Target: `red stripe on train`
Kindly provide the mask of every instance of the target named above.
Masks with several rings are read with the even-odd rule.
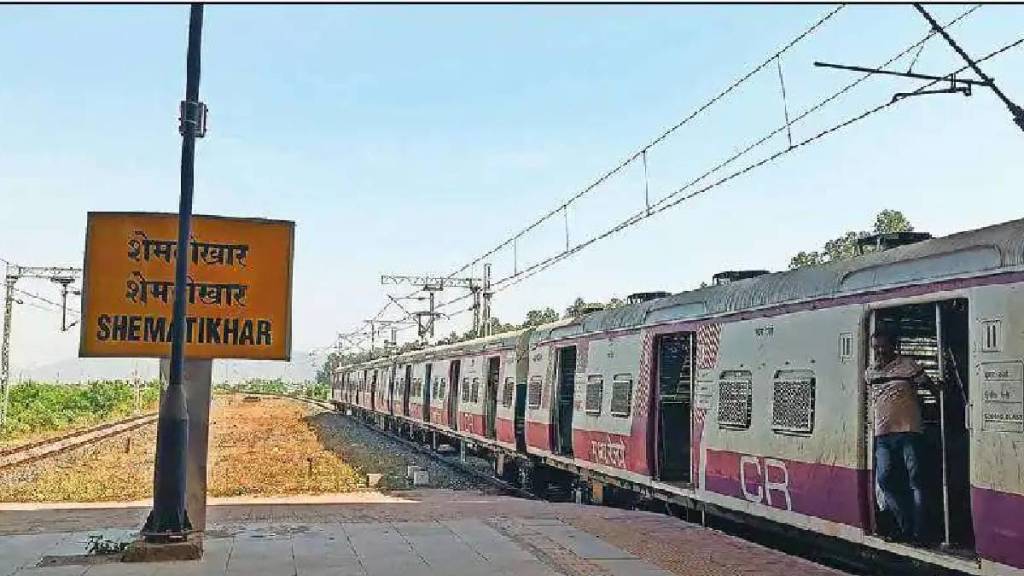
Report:
[[[868,526],[868,510],[863,491],[870,483],[870,471],[817,463],[811,463],[707,449],[706,456],[705,488],[710,491],[778,509],[791,511],[861,528]]]

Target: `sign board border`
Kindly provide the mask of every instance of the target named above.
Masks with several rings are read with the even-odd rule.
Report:
[[[288,284],[285,289],[287,310],[284,336],[286,340],[285,347],[286,355],[282,358],[253,359],[244,356],[228,354],[209,359],[231,359],[261,361],[292,361],[292,333],[295,233],[295,221],[255,217],[242,217],[202,214],[192,214],[193,223],[196,218],[263,224],[275,224],[288,226],[289,232]],[[88,211],[86,217],[85,248],[83,258],[83,267],[82,292],[80,301],[81,315],[78,358],[146,358],[150,356],[126,356],[121,353],[94,352],[84,355],[88,327],[86,323],[88,316],[87,304],[89,300],[86,293],[89,285],[89,273],[90,239],[94,216],[149,217],[153,216],[178,218],[178,213],[170,212],[127,211]],[[153,356],[150,358],[170,358],[170,345],[168,341],[166,355]],[[185,359],[204,359],[204,357],[191,357],[187,354],[188,344],[186,345]]]

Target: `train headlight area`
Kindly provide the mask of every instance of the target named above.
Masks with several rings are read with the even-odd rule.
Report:
[[[852,557],[866,566],[895,562],[893,570],[987,575],[1024,574],[1024,277],[1024,219],[873,251],[846,261],[772,274],[758,273],[694,291],[651,298],[543,326],[341,366],[333,375],[332,402],[372,425],[420,441],[462,445],[492,461],[496,475],[542,497],[669,511],[686,519],[774,536],[773,545],[800,547],[804,554]]]

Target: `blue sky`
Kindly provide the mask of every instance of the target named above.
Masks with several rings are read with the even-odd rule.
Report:
[[[198,146],[195,212],[296,220],[294,345],[297,352],[319,346],[371,316],[384,302],[379,273],[447,273],[562,201],[753,67],[833,7],[829,6],[207,6],[201,98],[210,105],[210,133]],[[849,229],[866,229],[879,209],[900,208],[918,228],[940,235],[1020,217],[1024,135],[988,90],[967,98],[955,95],[915,97],[635,227],[496,297],[493,312],[505,321],[520,321],[529,307],[563,307],[577,296],[596,301],[644,290],[682,291],[732,267],[784,269],[790,256]],[[183,97],[186,6],[11,6],[0,6],[0,127],[0,257],[29,265],[81,263],[87,210],[173,210],[177,207],[180,140],[176,130],[177,102]],[[924,35],[928,26],[909,6],[849,6],[785,55],[782,62],[791,117],[854,78],[848,73],[812,67],[814,59],[875,66]],[[658,198],[784,121],[777,72],[773,65],[648,154],[650,196]],[[571,241],[582,240],[643,206],[643,179],[632,166],[569,211]],[[55,334],[56,316],[22,305],[16,313],[15,368],[74,357],[78,333]],[[984,6],[952,30],[972,54],[979,56],[1024,35],[1024,6]],[[921,84],[914,81],[876,77],[792,129],[797,140]],[[1024,49],[1016,49],[983,65],[1009,95],[1024,103]],[[562,221],[558,218],[519,243],[520,268],[564,246]],[[937,37],[927,44],[914,70],[945,74],[961,64]],[[512,271],[511,252],[492,258],[497,278]],[[787,145],[778,137],[748,158],[755,160]],[[964,10],[964,5],[933,6],[942,21]],[[20,287],[53,296],[52,286],[24,283]],[[451,321],[461,331],[469,324],[465,315]]]

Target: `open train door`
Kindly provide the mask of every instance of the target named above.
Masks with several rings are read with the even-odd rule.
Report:
[[[871,314],[868,336],[882,327],[897,336],[897,351],[901,356],[913,358],[940,388],[938,395],[924,386],[917,390],[922,415],[925,497],[929,526],[935,527],[931,536],[946,548],[970,554],[975,548],[970,491],[970,477],[969,431],[966,412],[969,402],[969,328],[968,301],[965,297],[940,301],[879,308]],[[875,533],[887,535],[893,530],[891,517],[876,506],[873,510],[873,528]],[[871,399],[869,388],[866,401],[869,418],[867,433],[873,440],[873,426],[870,421]],[[865,338],[869,364],[874,362],[869,338]],[[872,443],[870,467],[874,471],[874,448]],[[872,473],[871,478],[873,494],[875,477]]]
[[[655,405],[657,410],[653,411],[656,450],[655,477],[661,481],[691,483],[691,416],[695,358],[695,340],[693,331],[659,335],[655,341],[656,369]]]
[[[555,408],[554,445],[559,455],[573,456],[572,437],[577,350],[575,346],[570,346],[557,349],[557,366],[556,379],[557,383]]]
[[[450,386],[447,401],[448,426],[453,430],[458,430],[458,406],[460,391],[460,377],[461,361],[457,359],[450,362],[449,371],[449,378]]]
[[[500,356],[487,358],[487,368],[485,388],[485,394],[484,415],[485,437],[492,439],[496,437],[496,412],[498,395],[500,368]]]
[[[402,385],[402,415],[408,417],[410,416],[410,400],[412,376],[412,368],[411,364],[407,364],[404,369],[404,377]]]
[[[423,422],[430,422],[431,394],[432,370],[432,363],[427,363],[425,367],[425,377],[423,382],[422,415]]]
[[[376,409],[377,389],[378,381],[378,374],[379,370],[374,369],[371,376],[370,393],[370,407],[371,411],[375,411]]]

